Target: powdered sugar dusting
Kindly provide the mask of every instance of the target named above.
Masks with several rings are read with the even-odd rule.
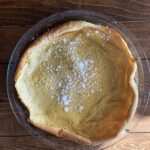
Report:
[[[107,42],[108,41],[110,40],[111,36],[111,35],[106,34],[102,32],[99,33],[101,34],[99,34],[102,39]]]
[[[81,61],[77,63],[77,67],[78,67],[80,71],[83,71],[85,67],[85,66],[84,62]]]
[[[65,95],[65,93],[63,93],[60,100],[61,101],[61,105],[62,104],[65,106],[69,105],[70,101],[70,99],[68,95]]]
[[[47,65],[46,69],[51,75],[55,81],[53,85],[53,88],[49,89],[51,90],[51,98],[55,99],[57,100],[59,105],[63,106],[63,111],[67,113],[68,112],[73,110],[82,113],[80,112],[84,111],[84,106],[82,101],[79,101],[85,98],[86,97],[85,99],[92,95],[96,92],[102,90],[102,89],[99,84],[95,82],[95,80],[97,73],[97,68],[95,67],[95,63],[93,59],[90,56],[90,54],[86,54],[85,56],[81,58],[79,48],[83,46],[86,43],[80,39],[81,35],[71,40],[66,39],[68,38],[64,38],[60,40],[60,43],[64,43],[64,47],[56,42],[57,46],[53,56],[53,59],[57,60],[57,65],[55,66]],[[62,61],[65,59],[71,63],[65,64],[66,67],[63,66]],[[90,36],[91,31],[90,33],[89,31],[86,36]],[[58,79],[57,76],[62,77]],[[59,95],[55,92],[58,91]],[[51,55],[51,52],[48,54]]]
[[[79,112],[82,112],[83,110],[83,105],[80,105],[78,109],[79,109]]]
[[[61,67],[60,65],[56,67],[56,71],[61,71],[62,69],[62,65]]]
[[[69,108],[68,107],[64,107],[64,112],[68,112],[69,110]]]

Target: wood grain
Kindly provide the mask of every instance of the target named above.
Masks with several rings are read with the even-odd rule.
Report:
[[[11,27],[0,27],[0,63],[8,63],[9,59],[15,45],[23,33],[25,33],[30,26],[22,27],[15,26]],[[121,22],[129,29],[130,32],[134,34],[137,39],[137,42],[140,42],[143,47],[144,48],[148,58],[150,58],[150,26],[150,22],[129,22],[123,21],[125,22]],[[141,50],[140,55],[143,58],[145,58]]]
[[[138,132],[144,132],[142,133],[146,132],[144,133],[149,132],[150,134],[150,115],[145,116],[143,117],[144,116],[139,116],[140,118],[140,120],[135,127],[131,132],[135,133],[134,132],[140,133]],[[147,110],[149,109],[150,111],[150,107],[148,107]]]
[[[122,21],[121,23],[125,25],[130,32],[134,35],[137,40],[137,42],[139,42],[144,49],[145,52],[148,58],[150,58],[150,41],[149,43],[150,39],[150,21],[142,22],[144,21],[138,22],[140,21]],[[140,53],[140,56],[144,58],[143,53]]]
[[[82,6],[83,9],[88,9],[96,11],[101,11],[106,13],[107,14],[114,16],[116,19],[121,20],[139,20],[149,20],[150,16],[150,1],[147,0],[146,2],[142,1],[138,2],[137,0],[107,0],[99,2],[99,0],[84,0],[84,2]]]
[[[16,44],[20,37],[28,28],[29,27],[19,27],[15,26],[17,27],[0,27],[0,63],[8,63],[9,59],[14,47],[15,47]]]
[[[0,117],[0,137],[11,136],[11,137],[14,136],[25,136],[30,134],[18,123],[16,119],[13,115],[13,114],[10,109],[8,110],[7,111],[8,113],[6,115],[6,113],[2,113],[2,112],[1,110]],[[3,112],[6,112],[6,109],[5,111]]]
[[[20,136],[18,137],[0,137],[0,149],[3,150],[53,150],[36,139],[30,136]]]
[[[0,145],[2,150],[36,150],[53,150],[50,148],[48,148],[48,146],[42,144],[42,143],[30,136],[21,136],[17,137],[0,137]],[[108,150],[149,150],[150,148],[150,134],[141,134],[137,133],[135,134],[128,134],[126,137],[107,149]],[[62,150],[65,150],[65,147],[62,147]],[[78,150],[80,149],[76,149],[72,148],[72,150]]]
[[[14,25],[29,25],[33,24],[43,18],[43,17],[51,15],[53,13],[59,12],[65,10],[72,9],[76,9],[80,7],[80,5],[79,0],[75,1],[78,2],[75,4],[71,2],[68,0],[61,0],[63,1],[55,0],[50,0],[52,1],[44,0],[23,0],[17,1],[19,0],[1,0],[0,3],[0,25],[3,26],[9,25],[7,26]]]
[[[7,101],[8,100],[6,90],[6,81],[5,83],[6,79],[7,69],[7,64],[6,64],[1,65],[0,63],[0,104],[2,104],[2,103]],[[1,106],[0,108],[2,108]]]
[[[4,25],[2,26],[9,25],[7,26],[14,25],[29,25],[33,24],[43,18],[43,17],[51,15],[53,13],[62,11],[70,9],[87,9],[105,13],[110,15],[114,17],[119,20],[150,20],[150,1],[148,0],[146,2],[142,0],[143,1],[129,0],[107,0],[103,1],[95,0],[75,0],[77,1],[71,0],[61,0],[63,1],[57,0],[50,0],[52,1],[44,0],[25,0],[27,1],[22,0],[18,1],[19,0],[1,0],[0,3],[0,25]]]
[[[123,139],[119,142],[115,144],[109,148],[106,149],[109,150],[150,150],[150,134],[140,134],[136,133],[138,134],[130,134],[128,135]]]

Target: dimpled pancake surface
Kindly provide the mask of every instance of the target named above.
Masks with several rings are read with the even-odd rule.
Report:
[[[62,25],[52,30],[47,32],[40,37],[27,49],[22,57],[17,69],[15,79],[15,86],[20,99],[29,111],[29,121],[36,126],[51,133],[74,141],[88,143],[104,140],[108,138],[115,137],[126,123],[130,117],[132,112],[132,108],[136,100],[136,92],[133,79],[136,68],[135,62],[126,44],[119,34],[116,31],[104,26],[96,25],[83,21],[73,21]]]

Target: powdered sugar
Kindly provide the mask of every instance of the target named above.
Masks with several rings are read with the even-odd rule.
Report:
[[[68,112],[69,110],[69,108],[68,107],[64,107],[64,112]]]
[[[53,70],[52,69],[52,67],[51,66],[47,66],[46,70],[47,69],[49,71]]]
[[[84,107],[82,106],[84,105],[80,105],[78,109],[79,109],[79,112],[82,112]]]
[[[63,93],[60,100],[61,101],[61,105],[62,104],[65,106],[69,105],[70,101],[70,99],[68,95],[66,95]]]
[[[61,67],[60,65],[56,67],[56,71],[61,71],[62,69],[62,65]]]
[[[85,67],[85,63],[81,61],[77,63],[77,66],[81,72],[83,71]]]
[[[51,89],[51,94],[54,99],[58,100],[58,104],[59,104],[64,107],[63,108],[64,112],[68,112],[72,110],[80,112],[84,111],[84,106],[82,101],[79,101],[85,98],[83,97],[88,97],[84,99],[86,99],[97,91],[100,91],[101,88],[99,84],[93,81],[96,77],[97,73],[97,68],[94,61],[90,55],[92,54],[89,54],[85,57],[80,57],[80,53],[79,48],[80,47],[86,43],[77,37],[70,41],[66,38],[61,39],[61,43],[63,42],[65,45],[65,47],[58,45],[56,47],[56,51],[54,52],[54,56],[53,58],[57,60],[58,58],[57,64],[56,66],[52,66],[48,65],[46,69],[46,70],[52,74],[55,81],[53,85],[54,89]],[[71,63],[65,64],[66,67],[63,66],[62,61],[60,61],[62,57],[66,57],[61,60],[66,59]],[[55,91],[59,91],[59,94],[55,95]],[[58,76],[57,75],[62,78],[56,78],[57,80],[54,78]],[[89,32],[88,35],[89,37],[91,32]],[[63,70],[67,68],[67,70]],[[49,55],[51,54],[50,52]]]
[[[65,38],[63,38],[64,45],[65,44],[67,43],[67,39]]]
[[[86,86],[86,83],[83,82],[79,85],[83,88],[86,88],[87,84]]]
[[[91,94],[95,93],[94,92],[93,86],[95,86],[95,90],[98,85],[94,82],[89,82],[91,78],[95,77],[96,75],[96,71],[95,73],[96,68],[94,66],[93,68],[94,61],[90,59],[83,59],[85,60],[76,61],[73,63],[75,69],[76,67],[76,72],[75,72],[71,74],[67,74],[64,80],[66,82],[61,90],[61,94],[59,99],[60,105],[61,103],[64,107],[64,111],[66,112],[70,111],[69,107],[71,107],[71,105],[75,98],[80,98],[76,95],[81,95],[82,98],[82,92],[85,90],[91,90]],[[77,109],[76,110],[80,111],[78,112],[82,112],[83,110],[83,105],[79,105]],[[72,90],[76,93],[73,93],[73,95],[70,95],[70,90]]]
[[[101,34],[99,34],[102,39],[107,42],[111,37],[111,35],[106,34],[102,32],[99,33]]]

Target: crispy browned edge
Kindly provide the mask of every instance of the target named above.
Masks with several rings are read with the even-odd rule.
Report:
[[[71,25],[74,26],[78,26],[83,21],[71,21],[67,23],[65,23],[45,33],[32,43],[25,51],[21,58],[16,71],[14,79],[15,81],[16,82],[21,72],[23,67],[26,63],[27,58],[30,54],[32,51],[31,47],[37,46],[42,42],[40,41],[46,40],[44,39],[51,41],[57,37],[61,35],[61,33],[58,31],[60,30],[65,26]],[[38,124],[33,122],[29,119],[28,118],[28,122],[50,133],[59,137],[63,137],[65,139],[73,141],[79,143],[91,145],[92,144],[97,144],[102,142],[100,141],[92,141],[89,139],[84,137],[77,134],[71,133],[62,129],[63,128],[54,127],[50,127],[42,124]],[[133,64],[133,71],[129,82],[132,87],[135,94],[135,96],[133,100],[133,105],[131,109],[130,110],[127,120],[130,120],[133,116],[134,113],[136,109],[137,103],[137,86],[132,82],[134,82],[134,78],[137,66],[135,61],[126,43],[123,39],[118,32],[113,29],[107,28],[108,27],[103,27],[104,31],[106,31],[106,33],[109,29],[113,35],[113,36],[117,36],[117,39],[122,45],[126,50],[127,53]],[[22,103],[25,105],[19,93],[16,86],[17,93]],[[125,127],[124,125],[117,136],[120,134]],[[68,32],[64,32],[63,34],[66,33]],[[28,109],[29,113],[31,112]],[[27,106],[26,107],[28,110]]]

